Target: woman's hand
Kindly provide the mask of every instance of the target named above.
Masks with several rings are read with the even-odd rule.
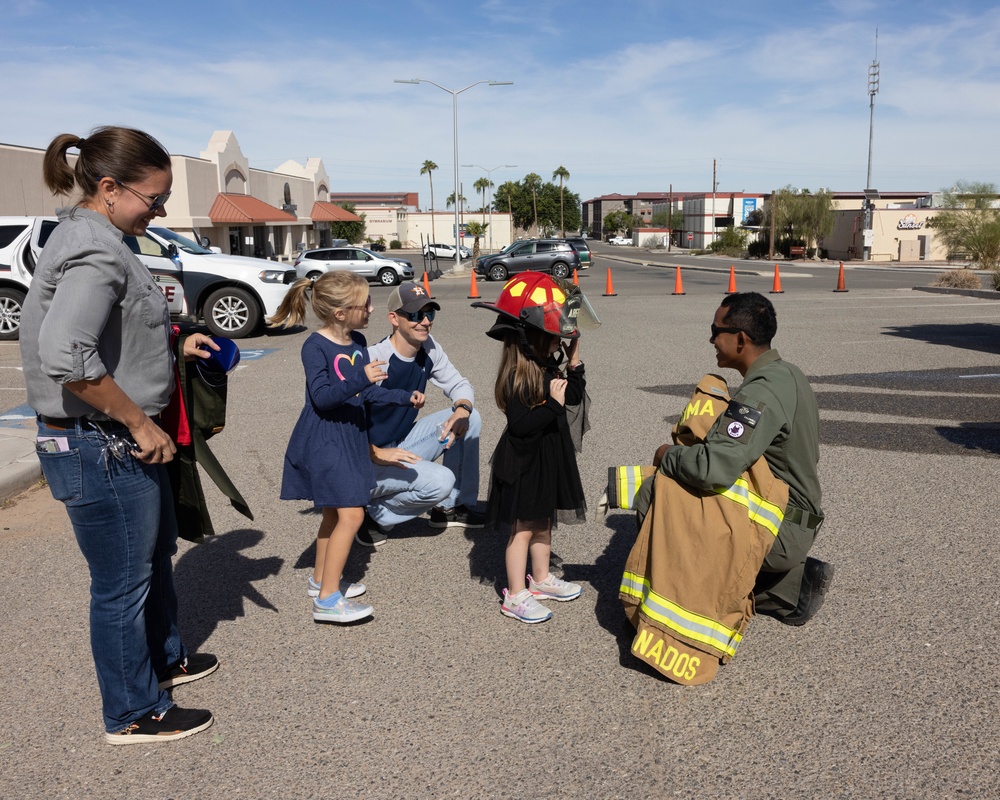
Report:
[[[416,408],[419,409],[423,407],[425,403],[425,395],[417,390],[414,390],[411,396],[410,401],[411,405]]]
[[[129,430],[139,449],[132,451],[132,455],[144,463],[151,464],[165,464],[171,461],[176,451],[176,447],[168,434],[147,416],[144,416],[144,421],[137,426]]]
[[[387,364],[387,361],[375,360],[368,363],[365,367],[365,372],[368,379],[373,384],[386,379],[388,376],[387,372],[382,371],[381,367]]]
[[[191,360],[196,357],[206,359],[211,355],[211,351],[218,351],[222,348],[214,342],[210,336],[200,333],[195,333],[188,336],[185,340],[183,348],[183,355],[186,360]]]
[[[549,389],[551,397],[561,405],[565,406],[565,398],[568,381],[564,378],[553,378],[550,383]]]

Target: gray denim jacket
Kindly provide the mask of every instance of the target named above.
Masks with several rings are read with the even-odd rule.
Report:
[[[169,345],[170,328],[167,303],[147,269],[123,242],[123,235],[105,216],[76,206],[57,210],[60,224],[53,230],[40,256],[23,309],[20,336],[23,367],[29,405],[39,414],[55,417],[107,418],[63,387],[66,382],[98,379],[109,373],[123,390],[147,415],[157,414],[166,406],[174,386],[173,359]]]

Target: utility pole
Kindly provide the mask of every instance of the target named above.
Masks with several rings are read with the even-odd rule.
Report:
[[[864,208],[863,243],[863,261],[870,260],[873,241],[873,220],[875,205],[873,197],[877,196],[871,185],[873,138],[874,108],[874,99],[879,90],[880,74],[880,67],[877,57],[877,29],[876,27],[875,50],[875,58],[868,68],[868,92],[870,99],[870,122],[867,175]]]
[[[716,178],[716,159],[713,159],[712,197],[711,222],[711,242],[715,242],[715,212],[716,190],[717,183]]]
[[[673,210],[673,206],[672,183],[669,184],[668,207],[668,253],[671,252],[672,246],[672,230]]]
[[[774,250],[776,230],[776,223],[778,208],[778,198],[776,190],[772,190],[771,197],[770,231],[769,252],[769,260],[774,260]]]

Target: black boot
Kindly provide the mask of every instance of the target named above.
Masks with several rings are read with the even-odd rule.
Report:
[[[793,626],[801,626],[810,620],[820,609],[824,601],[824,597],[832,582],[835,570],[833,565],[808,556],[805,565],[798,603],[796,609],[786,616],[779,618],[781,622]]]

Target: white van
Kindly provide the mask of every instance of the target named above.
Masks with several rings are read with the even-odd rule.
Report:
[[[223,255],[212,251],[166,228],[150,226],[142,237],[125,236],[124,241],[146,265],[168,302],[172,320],[203,322],[212,334],[234,339],[250,336],[261,326],[265,317],[273,314],[296,276],[295,270],[263,259]],[[0,217],[0,340],[18,339],[21,308],[38,256],[57,221],[54,217]]]

